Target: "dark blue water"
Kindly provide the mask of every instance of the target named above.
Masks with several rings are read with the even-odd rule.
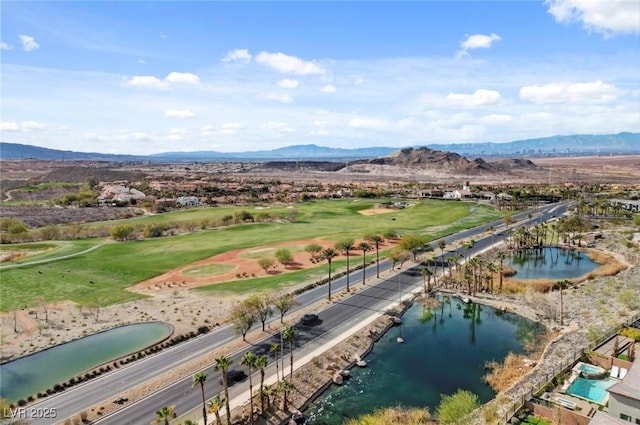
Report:
[[[486,373],[485,362],[493,360],[502,361],[509,352],[522,353],[524,341],[543,329],[536,324],[519,316],[500,312],[486,306],[461,304],[456,300],[446,298],[441,307],[429,309],[415,303],[403,316],[404,324],[393,328],[375,345],[373,350],[366,358],[369,367],[352,369],[352,378],[340,387],[333,385],[306,411],[313,425],[338,425],[348,418],[353,418],[380,408],[402,405],[409,407],[427,407],[432,413],[439,403],[442,394],[452,394],[458,389],[464,389],[477,394],[482,404],[494,398],[494,392],[481,380]],[[399,335],[406,341],[403,345],[395,342]]]
[[[12,402],[29,397],[79,375],[86,371],[102,364],[145,348],[169,336],[173,329],[170,325],[159,322],[152,322],[123,326],[56,346],[50,349],[4,364],[0,366],[0,396]]]
[[[590,260],[584,252],[576,250],[570,250],[552,247],[539,250],[524,250],[514,252],[507,260],[505,264],[517,271],[514,278],[523,280],[532,279],[540,279],[559,280],[576,278],[595,270],[600,265]]]

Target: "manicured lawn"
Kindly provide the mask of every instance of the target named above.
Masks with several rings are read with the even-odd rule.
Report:
[[[295,222],[275,222],[243,224],[169,237],[125,242],[113,242],[103,239],[89,239],[81,241],[55,242],[60,248],[29,258],[29,261],[56,257],[80,251],[101,243],[106,243],[97,249],[77,257],[49,263],[1,270],[0,309],[5,312],[14,307],[32,304],[35,297],[42,296],[49,302],[72,301],[87,304],[99,301],[101,305],[110,305],[142,297],[124,289],[129,286],[183,265],[231,250],[262,246],[274,243],[313,238],[337,241],[347,238],[359,239],[366,233],[382,233],[388,230],[394,230],[401,234],[412,232],[424,234],[431,239],[499,217],[500,213],[488,207],[463,202],[431,201],[417,202],[415,206],[385,214],[365,216],[357,211],[373,207],[382,200],[331,200],[298,204],[293,208],[297,213]],[[259,210],[226,207],[189,210],[133,219],[132,222],[183,221],[220,217],[242,210],[284,215],[291,214],[292,208],[282,207]],[[266,278],[241,280],[217,286],[218,290],[245,292],[246,288],[259,289],[284,286],[309,279],[314,275],[325,276],[325,268],[320,264],[316,270],[304,270]],[[112,226],[113,222],[98,224]],[[431,230],[434,226],[439,226],[435,231]]]
[[[232,265],[222,264],[212,264],[185,270],[183,273],[189,276],[196,277],[201,277],[212,276],[228,272],[234,270],[236,267]]]

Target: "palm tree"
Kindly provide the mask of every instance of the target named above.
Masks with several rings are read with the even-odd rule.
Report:
[[[229,368],[233,361],[228,356],[222,355],[214,360],[214,371],[222,371],[222,381],[224,392],[224,398],[226,410],[226,418],[228,423],[231,424],[231,415],[229,398],[228,387],[227,372]]]
[[[280,381],[278,385],[279,385],[279,389],[283,394],[283,402],[282,411],[286,411],[288,407],[288,394],[294,389],[295,389],[294,385],[290,382],[288,380],[284,379],[285,380]]]
[[[264,404],[264,387],[265,373],[265,369],[268,365],[268,357],[265,355],[260,356],[256,359],[255,366],[260,369],[260,389],[259,393],[260,395],[261,409],[261,413],[263,416],[265,411]]]
[[[276,343],[272,343],[270,347],[270,352],[275,354],[276,373],[277,377],[277,381],[279,381],[280,380],[279,375],[279,365],[278,352],[280,349],[280,345]]]
[[[254,423],[254,410],[253,395],[252,374],[252,370],[256,365],[257,357],[252,351],[246,352],[241,361],[241,364],[248,366],[249,370],[249,379],[250,401],[250,424],[253,425]]]
[[[502,293],[503,279],[503,262],[506,257],[506,255],[504,251],[500,251],[497,253],[497,257],[499,260],[499,266],[498,270],[499,274],[499,292]]]
[[[573,283],[569,280],[565,279],[566,280],[559,281],[555,284],[559,287],[560,293],[560,326],[563,326],[563,289],[567,287]]]
[[[424,291],[426,293],[430,292],[430,287],[431,277],[433,273],[431,271],[428,267],[423,267],[419,269],[423,277]]]
[[[214,413],[216,420],[216,425],[221,425],[220,410],[225,403],[225,399],[218,393],[214,398],[209,401],[207,405],[209,413]]]
[[[385,240],[379,235],[373,234],[375,235],[370,235],[366,237],[366,239],[373,243],[374,243],[376,251],[376,277],[379,278],[379,244]]]
[[[335,250],[331,248],[327,248],[322,251],[322,258],[324,258],[328,263],[328,300],[331,301],[331,266],[332,260],[337,254]]]
[[[196,373],[193,377],[193,386],[200,385],[202,398],[202,409],[203,415],[204,425],[207,425],[207,421],[206,402],[205,398],[204,385],[207,379],[206,373],[202,371]]]
[[[295,334],[293,326],[286,326],[282,331],[282,336],[283,340],[288,341],[289,345],[290,355],[290,381],[292,384],[293,372],[293,342],[295,338]],[[284,369],[282,374],[284,375]]]
[[[438,243],[438,246],[441,251],[441,261],[442,273],[444,277],[444,250],[446,246],[446,243],[444,239],[440,239]]]
[[[177,416],[175,412],[175,406],[164,406],[155,412],[156,418],[150,423],[155,424],[160,424],[169,425],[169,420]]]
[[[276,391],[276,387],[271,385],[264,385],[263,392],[263,394],[267,401],[267,409],[270,409],[271,405],[271,396],[275,395]],[[279,382],[279,380],[277,384],[276,382],[276,386]]]
[[[349,270],[349,264],[350,250],[354,249],[354,243],[353,239],[349,239],[342,241],[335,244],[336,249],[343,252],[346,257],[346,264],[347,268],[346,279],[346,289],[348,293],[350,291],[349,280],[350,275]]]
[[[366,258],[366,253],[372,249],[371,245],[365,241],[361,241],[358,245],[358,247],[363,253],[363,257],[362,278],[362,283],[364,286],[365,282],[365,278]]]

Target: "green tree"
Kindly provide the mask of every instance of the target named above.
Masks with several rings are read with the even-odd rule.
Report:
[[[155,412],[156,418],[150,423],[155,424],[160,424],[169,425],[169,420],[177,417],[175,410],[175,406],[164,406]]]
[[[253,325],[255,323],[256,315],[255,309],[247,301],[240,304],[236,305],[233,309],[231,313],[231,319],[235,329],[242,335],[243,341],[247,342],[246,341],[246,335]]]
[[[275,253],[274,255],[278,262],[280,262],[286,269],[293,261],[293,257],[291,253],[288,249],[284,248],[279,248]]]
[[[335,250],[331,248],[327,248],[322,251],[322,258],[326,260],[328,263],[328,300],[331,301],[331,269],[332,259],[337,256],[337,254]]]
[[[273,313],[271,306],[272,301],[270,296],[266,294],[261,295],[255,294],[252,295],[244,302],[249,310],[255,312],[255,316],[259,319],[262,325],[262,331],[265,331],[265,324],[268,319]]]
[[[249,379],[250,401],[250,424],[253,425],[254,423],[254,408],[253,395],[252,372],[256,365],[257,357],[252,351],[246,352],[241,361],[241,364],[247,366],[249,370]]]
[[[439,423],[446,425],[460,425],[463,423],[463,419],[474,410],[479,407],[478,396],[468,391],[462,390],[457,390],[453,395],[442,395],[440,403],[437,408],[436,412]]]
[[[376,277],[379,278],[379,246],[384,240],[385,239],[381,236],[376,234],[371,234],[373,235],[369,235],[365,236],[365,239],[373,243],[375,247],[376,251]]]
[[[362,272],[362,282],[363,286],[365,284],[366,258],[366,253],[372,249],[371,245],[365,241],[361,241],[358,245],[358,249],[362,250],[363,255]]]
[[[285,379],[284,379],[278,383],[279,390],[283,393],[283,401],[282,410],[285,411],[288,409],[288,397],[289,393],[295,389],[295,387],[292,383]]]
[[[111,228],[110,234],[114,240],[121,241],[126,241],[130,239],[134,236],[135,231],[132,225],[125,224],[119,224],[121,225],[116,225]]]
[[[206,402],[205,398],[204,385],[206,381],[207,377],[206,372],[201,371],[194,374],[193,379],[193,386],[200,385],[202,400],[202,411],[203,415],[204,425],[207,425],[207,419]]]
[[[346,288],[347,292],[350,292],[349,280],[350,276],[349,269],[349,265],[350,251],[354,249],[354,243],[353,239],[348,239],[343,241],[335,243],[335,247],[338,251],[342,251],[346,258],[346,264],[347,268],[346,277]]]
[[[315,243],[312,243],[305,246],[305,251],[310,254],[312,260],[316,259],[318,255],[322,250],[322,248],[319,244]]]
[[[214,359],[214,371],[221,371],[222,382],[224,393],[224,399],[226,410],[226,415],[227,423],[231,425],[231,414],[229,401],[228,384],[228,380],[227,373],[232,361],[228,356],[223,355],[219,357]]]
[[[273,303],[280,313],[280,320],[283,324],[283,318],[286,313],[293,307],[297,304],[292,294],[282,294],[275,297]]]
[[[216,396],[207,403],[209,413],[214,413],[216,420],[216,425],[221,425],[220,411],[225,404],[225,400],[220,394],[216,394]]]
[[[258,265],[263,269],[264,269],[265,273],[268,273],[268,269],[272,267],[276,261],[272,258],[268,257],[262,257],[257,260]]]
[[[424,236],[416,234],[407,234],[402,237],[399,242],[398,246],[403,249],[407,251],[411,252],[414,262],[417,258],[417,253],[424,247],[427,242],[427,238]]]

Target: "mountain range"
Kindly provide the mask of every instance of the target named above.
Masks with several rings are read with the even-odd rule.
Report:
[[[306,145],[295,145],[276,149],[228,153],[214,151],[170,152],[148,155],[124,155],[80,152],[50,149],[23,144],[0,142],[0,159],[82,160],[90,160],[136,162],[142,161],[163,162],[222,161],[247,161],[320,159],[325,160],[344,160],[367,159],[387,156],[401,149],[396,147],[373,147],[349,149],[324,147],[312,144]],[[553,136],[545,138],[531,139],[500,143],[487,142],[456,144],[431,144],[423,145],[431,149],[451,152],[470,157],[556,156],[565,155],[620,154],[640,153],[640,133],[623,132],[618,134]]]

